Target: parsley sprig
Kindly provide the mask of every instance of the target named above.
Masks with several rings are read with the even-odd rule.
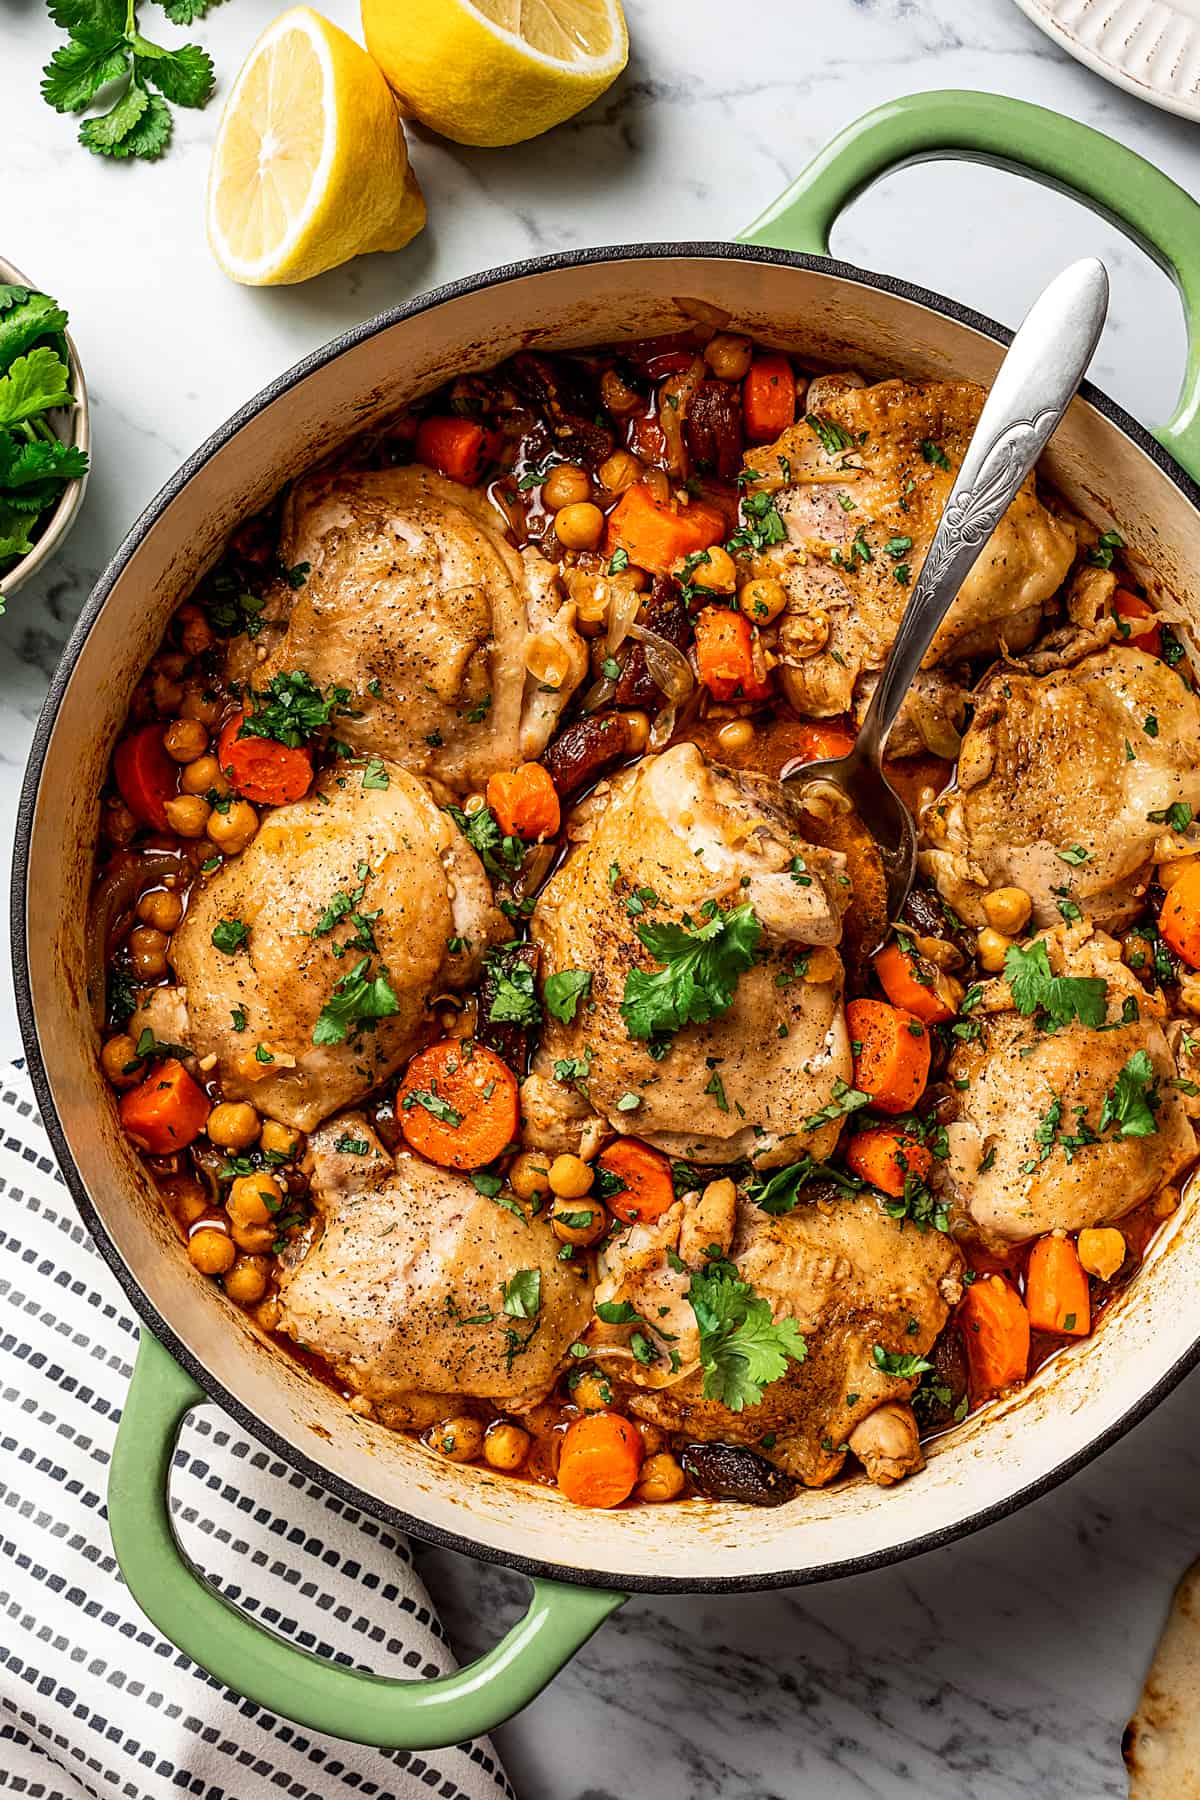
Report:
[[[1103,1027],[1107,1006],[1107,986],[1102,978],[1057,976],[1052,974],[1045,940],[1037,939],[1030,946],[1012,945],[1006,953],[1004,973],[1018,1011],[1025,1017],[1033,1016],[1054,1026],[1064,1026],[1076,1020],[1088,1027]]]
[[[789,1361],[801,1363],[808,1349],[794,1318],[773,1320],[770,1302],[754,1294],[752,1285],[740,1279],[735,1265],[721,1260],[692,1275],[688,1293],[699,1331],[704,1397],[719,1401],[735,1413],[761,1402],[763,1388],[785,1375]]]
[[[214,75],[212,60],[200,45],[187,43],[171,49],[148,39],[139,30],[135,0],[48,0],[51,18],[68,36],[52,55],[43,72],[41,91],[46,102],[60,113],[81,113],[103,92],[113,101],[108,110],[83,120],[78,139],[92,153],[118,159],[157,159],[167,147],[172,133],[171,104],[202,109],[213,91]],[[212,0],[163,0],[163,9],[173,24],[188,25],[204,14]]]
[[[711,910],[703,923],[696,923],[685,913],[681,924],[640,921],[636,928],[641,943],[663,967],[653,971],[634,969],[626,975],[621,1011],[630,1037],[663,1041],[688,1023],[703,1023],[728,1011],[733,1002],[738,977],[752,966],[763,928],[749,903],[723,913],[707,902]]]
[[[364,954],[349,972],[338,980],[319,1015],[313,1031],[313,1042],[317,1045],[334,1045],[344,1043],[351,1029],[396,1014],[399,1010],[399,1002],[385,970],[370,971],[371,957]]]
[[[46,419],[47,412],[74,404],[63,335],[68,316],[51,297],[20,286],[0,283],[0,574],[32,549],[38,520],[59,501],[65,484],[86,474],[87,454],[60,441]]]
[[[297,670],[273,676],[266,690],[252,692],[238,737],[262,737],[295,749],[305,745],[351,698],[349,689],[335,686],[324,696],[305,671]]]

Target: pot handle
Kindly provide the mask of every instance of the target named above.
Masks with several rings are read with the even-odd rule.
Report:
[[[143,1329],[132,1380],[114,1448],[107,1494],[109,1522],[117,1562],[135,1600],[164,1636],[227,1687],[301,1726],[379,1748],[425,1750],[457,1744],[487,1733],[529,1703],[627,1596],[610,1591],[534,1579],[530,1609],[499,1644],[467,1668],[426,1681],[378,1676],[333,1663],[290,1644],[234,1608],[187,1559],[175,1535],[170,1515],[169,1482],[176,1439],[187,1412],[208,1397],[150,1333]]]
[[[1000,165],[1080,199],[1124,230],[1173,278],[1181,294],[1188,333],[1187,365],[1180,400],[1172,419],[1154,435],[1193,478],[1200,481],[1200,207],[1182,188],[1144,158],[1108,136],[1057,113],[1022,101],[988,93],[949,90],[916,94],[886,103],[848,126],[819,153],[794,183],[741,235],[741,242],[828,256],[830,231],[841,210],[878,177],[899,166],[937,158],[958,158]]]

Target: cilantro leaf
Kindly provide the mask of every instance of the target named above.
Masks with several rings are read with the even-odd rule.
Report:
[[[0,378],[0,425],[6,426],[21,423],[47,410],[72,404],[67,364],[55,350],[42,346],[14,359],[5,375]]]
[[[164,13],[172,23],[183,26],[190,25],[205,15],[215,0],[161,0]]]
[[[701,1361],[704,1372],[703,1394],[737,1412],[761,1402],[763,1388],[785,1375],[789,1361],[803,1362],[808,1350],[794,1318],[774,1322],[769,1301],[754,1295],[751,1285],[739,1279],[734,1265],[722,1262],[692,1276],[688,1296],[699,1328]]]
[[[533,968],[518,956],[521,945],[504,945],[489,953],[486,960],[488,972],[496,986],[488,1007],[488,1018],[491,1023],[510,1023],[522,1026],[535,1026],[541,1015],[535,984]]]
[[[80,479],[87,472],[88,462],[86,454],[74,446],[41,438],[20,444],[7,433],[0,433],[0,489],[9,490],[10,503],[18,503],[19,496],[13,491],[37,485],[39,489],[47,481]]]
[[[817,1161],[806,1154],[798,1162],[773,1171],[768,1175],[757,1174],[750,1177],[745,1186],[746,1198],[771,1216],[782,1216],[791,1212],[800,1201],[804,1187],[815,1179],[831,1181],[845,1193],[857,1192],[865,1185],[859,1178],[834,1165]]]
[[[503,1310],[509,1316],[522,1319],[533,1319],[537,1317],[541,1307],[541,1274],[539,1269],[523,1269],[518,1271],[503,1286]]]
[[[176,104],[192,108],[203,107],[214,87],[214,68],[210,56],[198,45],[186,44],[175,50],[166,50],[135,34],[133,45],[136,71],[159,89],[166,98]]]
[[[626,975],[621,1011],[630,1036],[645,1039],[672,1035],[687,1023],[703,1023],[726,1012],[732,1006],[738,977],[752,966],[763,928],[749,903],[727,912],[716,912],[702,925],[679,924],[644,921],[637,924],[637,935],[648,952],[664,966],[653,972],[635,968]]]
[[[1089,1027],[1103,1026],[1107,1004],[1107,985],[1101,977],[1056,977],[1052,974],[1045,940],[1037,939],[1027,948],[1015,943],[1006,953],[1004,973],[1018,1011],[1026,1017],[1044,1012],[1055,1025],[1065,1025],[1075,1020]]]
[[[270,680],[267,690],[253,692],[237,737],[260,737],[270,739],[292,748],[300,748],[328,722],[348,694],[342,689],[332,688],[328,696],[323,696],[306,671],[296,671],[279,673]]]
[[[390,778],[383,760],[378,756],[370,756],[363,773],[362,785],[365,790],[386,790],[390,783]]]
[[[79,141],[94,152],[105,155],[117,153],[123,139],[130,135],[144,114],[149,110],[151,97],[146,89],[136,81],[131,80],[108,112],[85,120],[79,130]]]
[[[77,112],[86,107],[101,87],[125,74],[129,55],[122,35],[119,30],[116,37],[92,42],[70,39],[55,50],[43,71],[41,91],[46,102],[60,113]]]
[[[546,977],[543,990],[546,1008],[551,1017],[566,1023],[573,1022],[580,1001],[586,998],[590,990],[592,979],[591,971],[579,969],[566,969]]]
[[[212,930],[211,940],[215,948],[228,955],[233,955],[247,944],[249,933],[247,925],[242,920],[222,918]]]
[[[885,1351],[882,1345],[877,1343],[872,1346],[872,1354],[875,1364],[884,1374],[897,1379],[912,1379],[931,1370],[935,1366],[920,1355]]]
[[[372,975],[368,974],[371,958],[365,954],[347,974],[338,980],[319,1015],[312,1034],[312,1041],[318,1045],[340,1044],[346,1040],[350,1028],[366,1020],[373,1020],[394,1015],[399,1009],[399,1003],[385,971],[379,970]]]
[[[1098,1127],[1102,1133],[1116,1124],[1119,1128],[1118,1135],[1124,1138],[1140,1138],[1154,1134],[1158,1130],[1155,1114],[1159,1105],[1158,1084],[1148,1052],[1143,1048],[1132,1053],[1119,1073],[1113,1087],[1104,1099]]]

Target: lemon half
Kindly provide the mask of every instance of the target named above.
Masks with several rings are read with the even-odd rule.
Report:
[[[619,0],[402,0],[360,0],[366,45],[408,111],[438,134],[468,145],[499,146],[527,140],[566,120],[598,97],[626,67],[629,41]]]
[[[374,61],[345,33],[305,5],[279,16],[258,39],[235,81],[218,128],[210,172],[207,209],[209,243],[223,272],[245,285],[296,283],[366,252],[397,250],[425,225],[425,203],[412,170],[394,97]]]

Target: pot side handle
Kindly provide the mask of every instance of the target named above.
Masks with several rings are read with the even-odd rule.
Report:
[[[288,1643],[234,1608],[187,1559],[175,1535],[170,1515],[169,1482],[177,1434],[189,1409],[208,1397],[149,1332],[144,1329],[112,1459],[107,1497],[110,1528],[117,1562],[135,1600],[162,1634],[218,1680],[239,1694],[306,1728],[379,1748],[419,1750],[447,1747],[487,1733],[529,1703],[627,1596],[615,1592],[534,1579],[530,1608],[499,1644],[467,1668],[426,1681],[377,1676],[323,1659]]]
[[[1180,401],[1171,420],[1154,434],[1193,479],[1200,480],[1200,206],[1176,183],[1140,155],[1094,129],[1031,103],[987,93],[949,90],[910,95],[884,104],[846,127],[813,160],[805,171],[741,236],[742,242],[827,256],[831,229],[842,209],[879,176],[906,164],[947,157],[1003,166],[1080,199],[1121,228],[1172,276],[1181,294],[1188,334],[1187,364]]]

